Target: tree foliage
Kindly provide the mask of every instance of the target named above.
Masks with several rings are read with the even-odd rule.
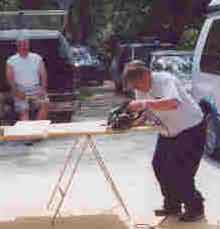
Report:
[[[147,22],[146,27],[142,34],[146,35],[153,34],[157,35],[162,40],[170,42],[177,44],[181,39],[181,37],[185,29],[192,28],[192,26],[195,28],[201,24],[201,20],[203,20],[203,16],[205,15],[207,7],[211,0],[186,0],[182,1],[174,0],[155,0],[152,2],[151,9],[152,9],[151,16]]]
[[[119,34],[119,32],[122,36],[126,36],[131,37],[136,35],[145,27],[147,19],[148,19],[149,15],[149,11],[150,3],[153,1],[147,0],[142,0],[136,1],[128,0],[126,1],[114,1],[112,16],[113,29],[114,33]]]
[[[133,38],[139,36],[157,36],[164,41],[170,41],[176,43],[183,40],[181,37],[186,28],[192,29],[191,24],[199,25],[202,15],[210,0],[187,0],[183,1],[173,0],[118,0],[0,0],[0,10],[33,9],[57,9],[64,6],[64,3],[68,3],[69,15],[68,13],[67,23],[65,24],[67,33],[72,40],[76,42],[86,43],[97,46],[103,41],[114,34],[118,35],[123,38]],[[196,32],[192,35],[195,36]],[[186,34],[191,34],[190,32]]]
[[[89,32],[88,33],[87,41],[95,45],[106,39],[113,34],[120,34],[121,37],[133,37],[140,32],[145,25],[148,16],[149,16],[148,8],[152,0],[141,0],[137,1],[129,0],[126,1],[122,0],[89,0],[89,4],[85,5],[82,9],[89,12],[87,19],[84,19],[84,24],[90,25],[88,27]],[[73,18],[74,30],[78,31],[82,28],[82,24],[79,20],[83,10],[80,10],[80,5],[83,1],[76,0],[74,6],[72,16],[73,14]]]
[[[0,3],[0,9],[1,11],[12,10],[16,10],[20,8],[21,6],[21,1],[23,0],[1,0]]]

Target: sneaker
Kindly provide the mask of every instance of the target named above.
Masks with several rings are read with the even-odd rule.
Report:
[[[179,217],[179,221],[186,222],[192,222],[200,220],[204,218],[204,210],[199,210],[201,211],[187,211],[184,213]]]
[[[177,215],[181,214],[181,209],[179,208],[174,208],[166,209],[168,208],[164,208],[160,209],[156,209],[155,212],[154,210],[155,216],[166,216],[173,215]]]

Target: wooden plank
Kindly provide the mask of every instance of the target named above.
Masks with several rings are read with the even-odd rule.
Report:
[[[106,135],[119,134],[133,131],[137,132],[138,131],[155,132],[159,130],[158,128],[150,126],[136,127],[124,130],[113,130],[107,126],[107,122],[105,121],[91,121],[89,122],[79,122],[51,124],[49,127],[48,132],[48,137],[55,137],[83,135]]]
[[[52,124],[49,126],[48,133],[48,137],[70,136],[78,135],[95,134],[105,134],[107,131],[106,121],[101,121],[103,120],[99,121],[92,121],[80,122],[62,123]]]
[[[136,127],[124,130],[113,130],[107,126],[106,120],[94,121],[77,122],[63,123],[59,123],[51,124],[50,120],[41,120],[39,121],[19,121],[13,126],[8,126],[2,127],[4,134],[0,138],[0,140],[9,141],[29,140],[49,138],[58,137],[72,136],[89,135],[106,135],[119,134],[133,131],[135,132],[139,131],[150,132],[155,132],[159,131],[160,127],[148,126]]]
[[[29,140],[42,139],[46,137],[47,137],[47,131],[49,126],[51,122],[50,120],[41,120],[39,121],[19,121],[13,126],[11,126],[5,127],[4,132],[4,139],[8,141],[25,140]]]
[[[39,125],[41,126],[48,127],[48,125],[52,123],[51,122],[50,120],[38,120],[32,121],[34,120],[30,120],[26,121],[17,121],[15,124],[15,126],[21,126],[19,125],[26,126],[33,126],[31,127],[39,126]]]

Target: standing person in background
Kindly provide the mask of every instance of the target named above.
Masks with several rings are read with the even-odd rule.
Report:
[[[202,111],[199,106],[181,84],[179,80],[174,76],[168,73],[152,73],[145,67],[143,62],[136,60],[126,65],[124,73],[124,78],[128,85],[135,90],[136,96],[136,100],[130,101],[129,108],[130,111],[136,111],[148,109],[156,115],[166,127],[166,132],[161,132],[158,138],[152,164],[157,179],[159,183],[164,200],[163,208],[155,211],[156,216],[178,215],[180,221],[194,221],[204,217],[204,200],[201,194],[196,188],[194,178],[198,169],[202,157],[205,140],[205,123]],[[184,205],[184,212],[182,212],[182,205]]]
[[[17,53],[7,59],[6,73],[7,79],[11,88],[14,100],[15,110],[19,116],[19,120],[30,120],[30,105],[29,101],[31,101],[37,110],[37,120],[47,119],[48,111],[48,106],[49,100],[47,96],[47,74],[45,66],[41,56],[35,53],[30,52],[30,43],[28,37],[24,32],[20,32],[17,38],[16,44],[17,46]]]

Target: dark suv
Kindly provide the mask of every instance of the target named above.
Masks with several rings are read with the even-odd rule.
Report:
[[[31,30],[29,29],[25,31],[28,36],[30,40],[30,45],[31,51],[35,52],[41,55],[44,60],[47,69],[48,77],[48,91],[50,100],[49,109],[49,119],[56,122],[65,121],[70,121],[72,115],[73,109],[74,87],[74,80],[73,69],[71,63],[70,54],[69,52],[70,48],[69,44],[63,35],[59,31],[53,30]],[[0,32],[0,48],[1,52],[0,63],[0,81],[1,79],[0,90],[1,94],[4,93],[9,94],[10,88],[6,79],[5,73],[6,61],[7,58],[12,55],[16,52],[16,46],[15,41],[19,30],[5,30]],[[5,113],[3,112],[1,119],[3,124],[13,122],[14,117],[10,116],[10,106],[5,106],[7,107]],[[11,99],[7,99],[6,105],[10,100]]]

